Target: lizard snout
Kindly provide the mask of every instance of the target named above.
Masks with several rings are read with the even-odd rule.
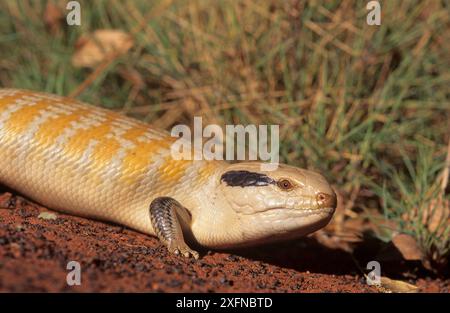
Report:
[[[333,210],[336,208],[337,204],[337,199],[336,195],[334,191],[331,191],[331,193],[328,193],[320,192],[316,194],[316,200],[319,206],[319,208],[333,208]]]

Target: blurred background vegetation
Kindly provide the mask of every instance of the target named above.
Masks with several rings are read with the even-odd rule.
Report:
[[[283,162],[320,171],[332,182],[341,197],[335,224],[362,218],[371,223],[374,235],[387,243],[399,234],[407,234],[420,249],[422,261],[429,270],[438,271],[446,265],[449,254],[449,236],[448,147],[450,128],[449,79],[449,4],[445,1],[381,1],[382,17],[380,27],[366,24],[367,1],[248,1],[244,0],[192,1],[125,1],[113,0],[81,1],[81,26],[69,26],[66,22],[66,1],[0,1],[0,86],[24,88],[72,96],[92,104],[101,105],[147,121],[166,129],[177,123],[192,124],[193,116],[203,116],[203,123],[232,124],[280,124],[280,157]],[[97,29],[120,30],[129,37],[130,48],[90,65],[81,66],[72,59]]]

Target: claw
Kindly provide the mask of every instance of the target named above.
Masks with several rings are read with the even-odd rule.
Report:
[[[192,256],[193,257],[196,259],[200,258],[199,257],[199,253],[196,251],[189,248],[186,244],[182,243],[170,243],[168,248],[169,252],[173,253],[178,256],[180,254],[187,258]]]

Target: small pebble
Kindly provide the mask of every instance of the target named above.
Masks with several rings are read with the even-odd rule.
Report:
[[[49,212],[41,212],[38,216],[39,219],[50,220],[55,220],[57,219],[57,215],[55,213]]]
[[[20,231],[18,232],[25,230],[25,229],[24,225],[20,224],[17,224],[15,227],[16,231]]]

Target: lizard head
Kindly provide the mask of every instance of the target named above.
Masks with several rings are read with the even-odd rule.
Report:
[[[298,237],[315,231],[325,226],[330,220],[337,206],[336,195],[332,188],[322,175],[308,170],[280,164],[277,169],[272,171],[262,171],[259,162],[230,164],[220,173],[219,192],[238,217],[243,239],[243,244],[256,244],[265,242]]]

